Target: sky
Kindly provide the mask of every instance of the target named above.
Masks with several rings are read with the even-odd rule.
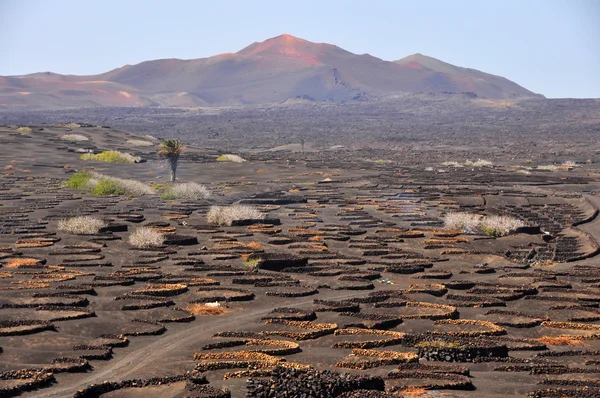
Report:
[[[331,43],[357,54],[367,53],[391,62],[417,52],[457,65],[476,69],[508,78],[530,90],[554,98],[600,98],[600,0],[259,0],[0,0],[0,76],[50,71],[63,74],[97,74],[128,64],[163,58],[190,59],[237,51],[249,44],[286,33],[314,42]]]

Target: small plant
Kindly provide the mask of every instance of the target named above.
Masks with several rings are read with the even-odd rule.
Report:
[[[420,348],[457,348],[461,347],[460,343],[456,341],[455,341],[434,340],[436,341],[423,341],[416,344],[415,343],[415,347]]]
[[[127,139],[127,144],[134,147],[147,147],[152,146],[155,144],[154,143],[147,141],[143,140],[129,139],[128,141]]]
[[[260,245],[260,243],[253,241],[247,244],[246,243],[246,247],[254,250],[259,250],[263,249],[262,245]]]
[[[241,163],[247,161],[241,157],[237,155],[231,154],[225,154],[220,156],[215,160],[218,162],[230,162]]]
[[[401,396],[404,397],[420,397],[428,393],[428,390],[425,388],[417,386],[410,386],[401,390]]]
[[[383,165],[385,164],[385,160],[383,159],[379,159],[375,160],[375,163],[378,165]]]
[[[554,165],[538,165],[536,168],[536,170],[550,171],[556,171],[558,168],[558,166]]]
[[[176,139],[170,139],[162,142],[160,150],[158,151],[158,155],[164,157],[168,163],[170,174],[170,181],[175,183],[176,179],[176,174],[178,163],[179,158],[183,148],[181,141]]]
[[[77,128],[81,127],[81,125],[77,123],[71,122],[69,123],[64,123],[58,124],[58,127],[67,128]]]
[[[244,261],[244,266],[251,268],[257,268],[261,261],[261,258],[249,258]]]
[[[105,151],[98,154],[87,153],[80,156],[80,160],[87,160],[100,161],[108,163],[119,163],[124,164],[137,163],[141,161],[141,158],[134,156],[130,154],[117,151]]]
[[[477,167],[486,167],[490,168],[493,167],[493,163],[489,161],[480,159],[476,160],[478,161],[472,163],[472,166]]]
[[[28,133],[32,132],[32,129],[30,127],[24,126],[20,126],[16,128],[16,132],[17,131],[24,133]]]
[[[158,247],[163,245],[165,238],[163,234],[156,230],[152,228],[148,227],[140,227],[131,233],[129,237],[129,243],[133,246],[140,248]]]
[[[162,199],[166,200],[183,199],[194,200],[205,199],[209,197],[210,193],[207,188],[203,185],[192,182],[176,184],[163,190]]]
[[[91,216],[80,216],[67,219],[60,220],[58,224],[58,229],[65,232],[73,234],[87,235],[96,234],[103,228],[107,226],[107,223],[103,220],[99,218]]]
[[[69,141],[77,142],[82,141],[87,141],[90,139],[89,138],[83,135],[79,134],[66,134],[61,137],[62,140]]]
[[[447,161],[442,164],[442,165],[446,167],[453,167],[457,168],[464,167],[463,165],[455,161]]]
[[[8,261],[6,267],[9,268],[18,268],[33,267],[37,266],[41,264],[41,261],[37,259],[33,258],[16,258],[18,259],[13,259]]]
[[[251,206],[239,205],[233,205],[231,206],[212,206],[207,213],[207,221],[214,224],[230,226],[234,220],[253,219],[263,219],[266,215]]]

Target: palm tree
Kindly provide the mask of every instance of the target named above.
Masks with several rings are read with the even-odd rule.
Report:
[[[179,157],[183,149],[183,147],[180,140],[176,139],[169,139],[162,142],[160,150],[158,151],[158,155],[164,157],[169,165],[170,177],[171,182],[176,182],[176,173]]]

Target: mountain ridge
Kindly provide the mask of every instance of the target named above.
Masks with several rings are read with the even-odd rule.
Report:
[[[18,76],[0,76],[0,109],[44,109],[97,106],[218,106],[278,103],[291,98],[310,98],[315,101],[344,102],[357,99],[366,100],[394,95],[424,92],[439,93],[459,93],[470,92],[487,99],[507,99],[544,98],[505,78],[472,69],[460,67],[417,53],[393,62],[383,60],[368,54],[355,54],[333,44],[312,42],[286,34],[259,42],[255,42],[234,53],[224,53],[209,57],[185,60],[175,58],[151,60],[132,65],[127,65],[94,75],[63,75],[50,72],[42,72]]]

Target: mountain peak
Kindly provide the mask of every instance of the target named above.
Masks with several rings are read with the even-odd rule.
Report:
[[[175,106],[222,106],[282,102],[289,98],[311,98],[317,101],[351,101],[364,96],[383,97],[422,92],[431,93],[457,93],[472,92],[478,96],[493,99],[534,98],[541,97],[506,79],[472,69],[458,67],[419,53],[414,54],[395,62],[389,62],[372,56],[355,54],[332,44],[310,42],[287,33],[249,45],[234,54],[228,53],[206,58],[188,60],[160,59],[115,69],[102,74],[90,76],[60,75],[45,73],[0,78],[0,109],[7,107],[56,108],[87,106],[144,106],[148,105]],[[190,93],[182,97],[181,92]]]
[[[284,34],[268,39],[262,42],[256,42],[248,46],[237,52],[238,55],[247,56],[281,57],[292,58],[304,61],[314,65],[320,65],[321,63],[317,58],[323,47],[329,45],[315,43],[287,34]]]

